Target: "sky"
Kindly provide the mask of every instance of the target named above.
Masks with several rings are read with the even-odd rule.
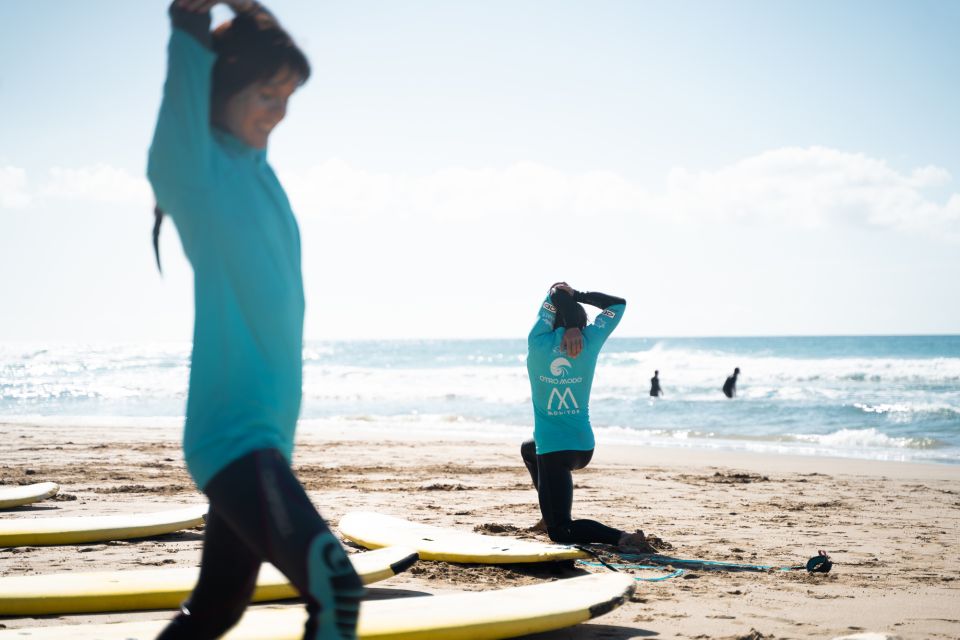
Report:
[[[960,333],[960,4],[952,0],[883,1],[701,1],[425,0],[419,1],[275,0],[267,3],[311,59],[314,75],[292,98],[287,117],[270,138],[269,158],[289,194],[301,227],[308,341],[328,339],[525,337],[548,286],[556,281],[624,297],[629,306],[617,333],[624,336],[696,336]],[[190,341],[193,319],[192,276],[172,223],[165,223],[160,244],[165,273],[158,275],[151,250],[152,194],[143,174],[166,66],[167,2],[150,0],[0,0],[0,342]],[[219,6],[215,22],[230,14]]]

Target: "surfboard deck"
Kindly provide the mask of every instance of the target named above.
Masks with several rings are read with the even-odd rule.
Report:
[[[535,585],[480,592],[364,602],[361,607],[357,637],[366,640],[495,640],[568,627],[604,614],[623,604],[636,588],[632,577],[616,574],[594,574]],[[0,630],[0,640],[24,639],[41,640],[153,640],[166,623],[166,619],[154,621],[107,624],[64,625]],[[237,626],[222,637],[227,640],[301,640],[306,614],[302,606],[281,608],[250,608]]]
[[[96,516],[11,518],[0,519],[0,547],[37,546],[84,543],[139,538],[169,533],[202,525],[208,508],[205,504],[145,514],[127,514]]]
[[[89,572],[69,572],[0,578],[0,615],[13,616],[161,609],[176,609],[189,595],[199,575],[199,568],[162,568]],[[365,584],[381,581],[405,570],[417,561],[417,553],[410,548],[389,547],[350,555],[351,562]],[[266,562],[261,568],[253,601],[267,601],[297,598],[299,594],[282,573]]]
[[[57,494],[59,490],[59,485],[52,482],[43,482],[29,485],[0,487],[0,509],[8,509],[29,504],[40,501],[53,496]]]
[[[370,512],[351,512],[342,517],[338,526],[341,535],[361,546],[372,549],[393,545],[407,546],[417,550],[421,559],[465,563],[499,564],[520,563],[530,563],[589,558],[588,554],[572,546],[542,543],[501,536],[493,536],[416,523],[401,518]]]

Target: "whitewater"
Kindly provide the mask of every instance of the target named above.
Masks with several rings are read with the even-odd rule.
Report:
[[[856,337],[644,338],[611,338],[599,360],[589,412],[600,443],[753,451],[772,454],[820,455],[902,461],[960,463],[960,336],[864,336]],[[523,440],[532,430],[529,384],[525,367],[525,342],[518,340],[373,341],[307,342],[304,351],[304,394],[300,428],[417,433],[429,437]],[[0,422],[175,426],[182,422],[188,381],[190,344],[0,345]],[[721,385],[736,366],[742,370],[736,399],[722,396]],[[647,393],[654,370],[659,370],[664,397],[652,398]]]

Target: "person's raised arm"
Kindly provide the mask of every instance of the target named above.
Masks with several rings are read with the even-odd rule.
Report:
[[[536,322],[528,334],[528,344],[533,340],[547,334],[552,333],[557,309],[550,299],[549,293],[541,304],[538,313]]]
[[[161,209],[177,212],[177,198],[181,197],[185,188],[201,186],[204,180],[211,146],[210,111],[211,76],[216,57],[211,48],[209,7],[205,11],[192,10],[193,6],[177,0],[170,5],[169,12],[172,28],[168,46],[167,72],[158,120],[149,152],[147,172]]]
[[[574,297],[575,301],[602,309],[606,309],[617,304],[626,305],[626,300],[622,298],[598,292],[582,292],[574,291]]]
[[[625,309],[626,299],[598,292],[582,292],[574,291],[574,297],[577,302],[590,305],[601,309],[592,323],[584,331],[596,338],[600,338],[602,344],[619,324]]]

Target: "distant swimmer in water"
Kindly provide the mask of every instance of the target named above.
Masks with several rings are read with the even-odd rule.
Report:
[[[521,445],[521,455],[537,491],[542,520],[536,528],[544,528],[553,542],[568,544],[600,543],[618,546],[623,552],[654,553],[642,531],[628,532],[588,519],[573,519],[571,514],[574,488],[572,472],[586,467],[592,458],[595,442],[588,411],[590,393],[598,357],[603,346],[622,318],[626,303],[625,299],[600,293],[576,291],[564,282],[553,284],[545,300],[541,302],[536,322],[528,336],[527,368],[531,387],[534,418],[534,437]],[[579,302],[602,309],[595,320],[588,325],[586,312]]]
[[[652,397],[658,397],[663,395],[663,391],[660,385],[659,378],[659,371],[655,369],[655,375],[650,379],[651,385],[649,395]]]
[[[736,367],[732,375],[727,377],[723,387],[723,393],[729,398],[733,398],[736,394],[736,385],[738,377],[740,373],[740,369]]]

